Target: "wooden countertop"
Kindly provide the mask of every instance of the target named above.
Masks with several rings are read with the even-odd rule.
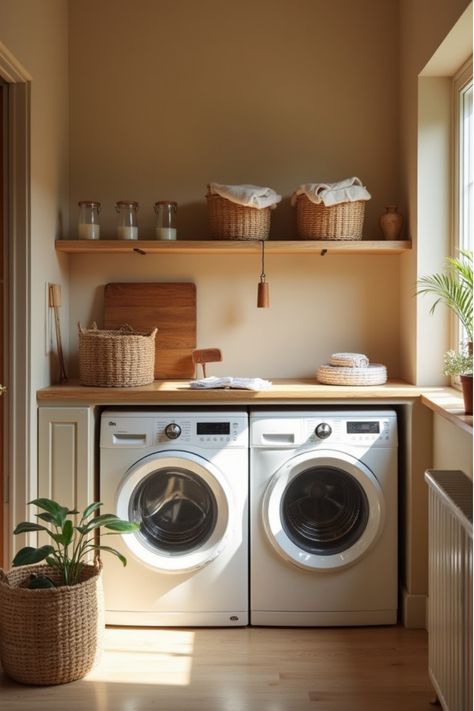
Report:
[[[136,406],[143,405],[180,406],[209,405],[224,406],[257,404],[262,405],[297,405],[323,402],[342,403],[348,401],[352,404],[368,402],[393,403],[420,398],[422,403],[468,433],[473,433],[473,417],[464,415],[462,396],[457,390],[447,387],[418,387],[401,380],[389,380],[386,384],[378,386],[338,386],[322,385],[315,379],[273,379],[271,390],[257,391],[230,389],[200,390],[190,388],[190,380],[157,380],[147,386],[131,388],[107,388],[82,386],[77,382],[50,386],[37,391],[37,401],[40,406],[94,405],[127,405]]]
[[[49,403],[64,404],[80,403],[85,404],[129,405],[172,404],[191,405],[199,403],[206,404],[248,404],[255,403],[264,404],[291,403],[296,404],[318,400],[387,400],[391,401],[420,397],[422,390],[401,380],[391,380],[380,386],[338,386],[322,385],[314,379],[275,379],[270,390],[258,391],[231,389],[199,390],[190,388],[190,380],[158,380],[147,386],[127,388],[107,388],[82,386],[75,382],[47,387],[36,392],[38,403],[44,405]]]

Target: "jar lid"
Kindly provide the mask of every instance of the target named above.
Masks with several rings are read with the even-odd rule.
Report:
[[[97,201],[91,200],[82,200],[78,202],[78,206],[85,205],[91,206],[95,206],[100,207],[101,205],[101,203]]]
[[[176,201],[165,200],[161,200],[156,202],[155,201],[155,206],[160,205],[168,205],[176,208],[178,204]]]
[[[139,205],[138,201],[129,200],[120,200],[116,202],[116,206],[119,207],[119,206],[138,207]]]

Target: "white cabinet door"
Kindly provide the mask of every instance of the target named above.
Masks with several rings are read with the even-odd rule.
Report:
[[[94,409],[89,407],[39,407],[38,457],[38,496],[52,498],[61,504],[81,511],[94,500]]]

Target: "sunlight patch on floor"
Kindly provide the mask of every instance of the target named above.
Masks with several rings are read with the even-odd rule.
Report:
[[[86,677],[86,681],[180,686],[190,685],[194,642],[194,631],[168,629],[130,629],[107,628],[105,632],[102,657],[94,670]]]

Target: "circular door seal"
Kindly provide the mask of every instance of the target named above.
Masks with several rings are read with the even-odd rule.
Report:
[[[269,540],[280,556],[306,570],[329,571],[344,568],[355,563],[371,549],[382,532],[385,518],[385,504],[382,490],[375,476],[365,464],[349,454],[327,450],[305,453],[291,458],[274,473],[265,492],[262,505],[263,524]]]
[[[128,470],[117,493],[116,502],[117,516],[140,524],[140,530],[132,534],[125,534],[121,537],[135,558],[153,569],[169,573],[185,573],[204,567],[216,558],[224,549],[233,526],[231,521],[233,508],[231,494],[224,477],[217,467],[203,458],[188,452],[167,451],[150,455],[139,461]]]

